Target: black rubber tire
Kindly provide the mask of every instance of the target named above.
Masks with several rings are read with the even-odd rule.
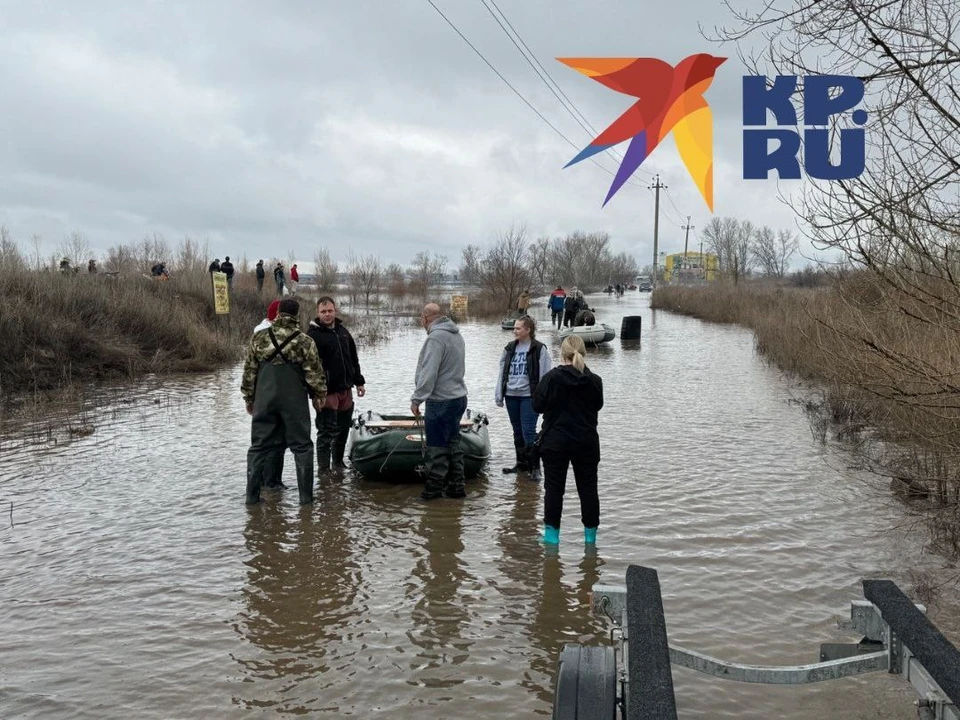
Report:
[[[585,646],[574,644],[566,644],[561,652],[556,679],[553,720],[615,720],[617,713],[617,677],[614,648],[610,646]]]

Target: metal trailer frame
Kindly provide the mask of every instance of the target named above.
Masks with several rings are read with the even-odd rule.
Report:
[[[616,658],[616,678],[620,691],[616,701],[624,720],[675,720],[677,716],[670,664],[674,664],[727,680],[771,684],[807,684],[883,670],[906,678],[920,695],[916,703],[919,717],[931,720],[960,720],[960,653],[926,617],[924,606],[913,604],[896,584],[888,580],[863,580],[864,599],[851,602],[850,621],[840,621],[840,627],[863,635],[860,643],[845,644],[829,643],[820,645],[820,662],[793,666],[760,666],[728,662],[668,643],[657,570],[632,564],[626,572],[626,586],[595,585],[592,595],[592,609],[612,620],[611,638]],[[605,716],[605,711],[597,710],[595,717]],[[577,718],[591,717],[582,711]]]

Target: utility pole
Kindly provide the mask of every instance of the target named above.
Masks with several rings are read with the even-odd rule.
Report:
[[[690,216],[687,216],[687,224],[681,228],[686,230],[685,240],[684,253],[685,260],[687,255],[688,249],[689,233],[692,228],[693,230],[695,226],[690,225]]]
[[[659,213],[659,205],[660,189],[667,189],[667,185],[661,184],[658,173],[655,177],[654,185],[647,187],[655,190],[655,206],[654,229],[653,266],[653,276],[652,285],[654,289],[658,286],[658,262],[659,261],[658,248]]]

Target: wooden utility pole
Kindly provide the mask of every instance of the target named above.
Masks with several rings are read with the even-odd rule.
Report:
[[[659,218],[659,205],[660,189],[665,189],[668,187],[659,181],[659,175],[657,174],[653,185],[648,187],[655,190],[655,206],[654,229],[653,264],[653,274],[652,285],[655,290],[658,283],[658,240]]]
[[[681,227],[686,230],[685,239],[684,254],[685,260],[687,255],[688,249],[689,233],[692,228],[693,230],[695,226],[690,225],[690,216],[687,216],[687,224]]]

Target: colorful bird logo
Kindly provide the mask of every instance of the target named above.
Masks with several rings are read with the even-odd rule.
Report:
[[[716,69],[727,59],[700,53],[685,58],[674,68],[662,60],[651,58],[556,58],[561,62],[614,90],[639,99],[564,167],[568,167],[627,140],[631,141],[604,201],[604,206],[669,133],[673,132],[680,155],[709,208],[713,211],[713,168],[712,113],[703,95],[712,82]]]

